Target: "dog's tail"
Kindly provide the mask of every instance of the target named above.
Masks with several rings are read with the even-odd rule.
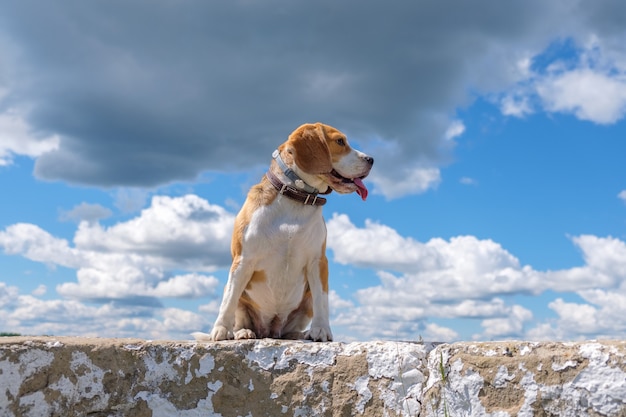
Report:
[[[195,338],[196,341],[201,342],[209,342],[213,341],[211,335],[206,333],[200,332],[194,332],[190,334]]]

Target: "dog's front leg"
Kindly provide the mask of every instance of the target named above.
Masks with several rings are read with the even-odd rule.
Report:
[[[329,320],[328,285],[328,262],[324,252],[319,261],[309,265],[307,269],[307,274],[309,286],[312,294],[313,310],[313,317],[310,329],[305,336],[308,339],[321,342],[332,341],[333,337],[330,327]]]
[[[216,341],[230,339],[234,339],[233,329],[235,322],[235,315],[239,300],[251,276],[252,272],[251,268],[246,266],[240,259],[233,262],[225,288],[223,297],[218,316],[211,332],[211,340]]]

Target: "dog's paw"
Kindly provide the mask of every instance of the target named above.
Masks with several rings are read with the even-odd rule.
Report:
[[[332,332],[331,332],[330,328],[326,327],[313,327],[308,331],[306,333],[304,338],[318,342],[328,342],[333,340]]]
[[[239,329],[234,333],[234,337],[236,340],[243,339],[256,339],[256,335],[252,330],[248,329]]]
[[[228,330],[225,326],[217,325],[212,330],[210,336],[212,341],[219,341],[224,340],[233,339],[233,335],[232,331]]]

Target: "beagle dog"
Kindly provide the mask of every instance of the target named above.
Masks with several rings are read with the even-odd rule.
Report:
[[[285,339],[310,339],[316,341],[331,341],[333,337],[330,329],[328,298],[328,263],[326,255],[326,227],[322,214],[322,207],[327,200],[319,195],[335,191],[343,194],[355,192],[365,201],[368,191],[362,180],[368,175],[373,164],[373,158],[350,147],[345,135],[333,127],[320,123],[299,126],[274,153],[270,168],[260,182],[252,187],[242,208],[236,217],[231,246],[233,260],[218,316],[210,334],[197,332],[192,334],[198,341],[234,339],[274,338]]]

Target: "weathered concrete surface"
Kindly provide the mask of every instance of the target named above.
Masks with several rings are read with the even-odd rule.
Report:
[[[626,342],[546,343],[517,342],[434,344],[399,342],[333,343],[263,340],[200,344],[193,342],[151,342],[133,339],[60,338],[13,338],[0,338],[0,416],[254,416],[525,416],[626,416]]]

